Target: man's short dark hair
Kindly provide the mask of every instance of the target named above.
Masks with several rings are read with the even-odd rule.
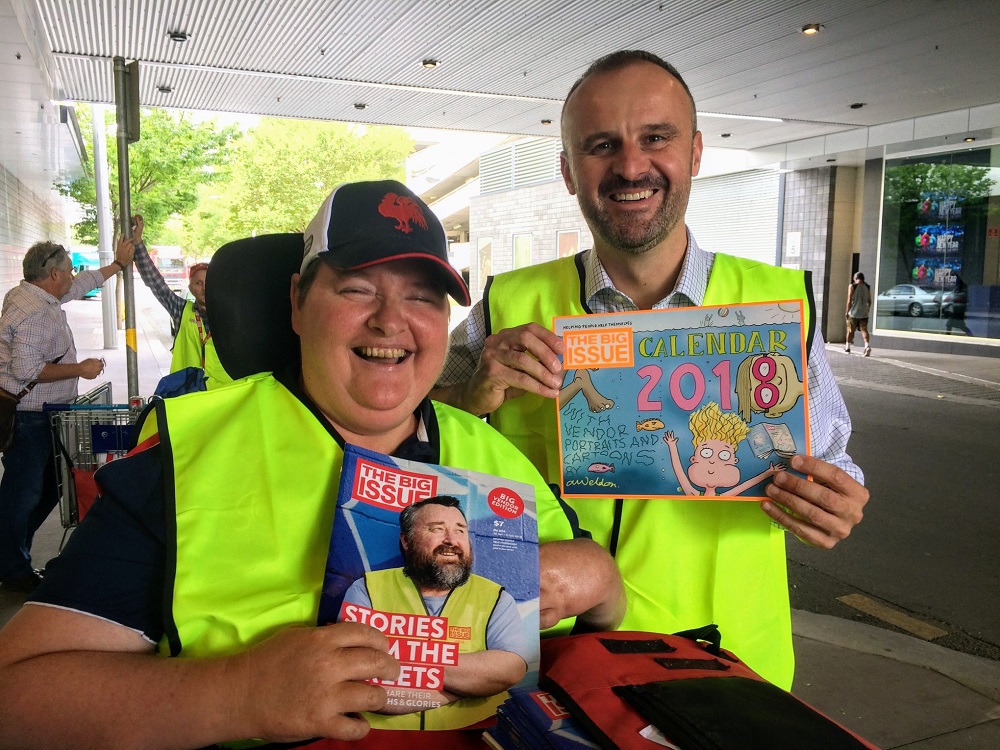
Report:
[[[427,498],[412,504],[402,511],[399,518],[400,533],[409,540],[412,532],[415,514],[422,508],[431,505],[439,505],[445,507],[450,507],[458,509],[464,519],[465,515],[460,506],[459,500],[452,496],[440,495]]]
[[[636,63],[645,62],[653,64],[663,69],[680,83],[690,99],[692,113],[693,131],[697,131],[697,116],[693,96],[687,84],[677,69],[669,63],[653,53],[643,50],[620,50],[604,56],[593,62],[571,87],[564,101],[563,112],[573,94],[585,80],[593,75],[618,71]]]
[[[51,269],[58,266],[70,258],[69,254],[62,245],[49,241],[42,241],[31,246],[22,260],[23,278],[30,282],[39,281],[47,277]]]

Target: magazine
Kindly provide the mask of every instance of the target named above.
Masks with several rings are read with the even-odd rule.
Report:
[[[345,455],[319,612],[319,624],[347,621],[366,623],[384,632],[402,669],[396,681],[381,681],[390,698],[383,712],[365,715],[375,729],[457,729],[493,716],[511,687],[537,685],[539,654],[539,572],[537,519],[533,486],[475,472],[399,459],[348,444]],[[488,697],[464,697],[452,688],[454,678],[473,668],[487,650],[493,679],[508,683],[502,691]]]
[[[498,709],[497,724],[486,731],[484,737],[489,744],[502,750],[599,750],[599,746],[589,738],[585,730],[559,702],[556,698],[546,691],[535,688],[515,688],[510,691],[510,698]]]
[[[759,500],[774,474],[788,470],[787,458],[810,452],[805,358],[806,344],[801,299],[714,307],[696,307],[554,318],[554,331],[563,337],[565,380],[557,402],[563,497],[711,498],[730,500]]]

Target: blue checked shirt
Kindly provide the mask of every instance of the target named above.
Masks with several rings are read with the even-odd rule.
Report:
[[[808,359],[808,394],[811,448],[813,455],[843,469],[858,481],[863,483],[863,473],[846,452],[846,446],[851,434],[851,420],[825,355],[825,343],[817,330]],[[445,386],[468,381],[477,368],[487,336],[483,303],[481,299],[472,309],[467,319],[452,332],[449,344],[449,353],[438,385]],[[676,287],[668,296],[655,304],[652,309],[698,306],[703,302],[715,255],[701,249],[688,231],[688,247]],[[585,291],[588,307],[595,313],[627,312],[639,309],[630,298],[616,289],[593,250],[584,253]]]
[[[68,294],[61,301],[37,286],[24,280],[5,295],[0,320],[0,386],[15,395],[39,376],[44,366],[62,356],[59,364],[72,364],[78,361],[72,332],[61,306],[66,302],[81,298],[92,289],[104,283],[103,275],[95,270],[84,270],[76,276]],[[78,394],[78,377],[38,384],[20,401],[18,411],[41,411],[43,403],[70,403]]]

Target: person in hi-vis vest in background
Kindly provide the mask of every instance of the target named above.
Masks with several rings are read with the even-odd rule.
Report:
[[[390,180],[343,184],[330,195],[303,234],[301,262],[288,278],[289,330],[298,336],[299,356],[217,389],[152,402],[135,427],[138,445],[128,455],[104,465],[95,476],[104,490],[26,605],[0,630],[0,747],[33,748],[198,748],[226,742],[244,746],[315,739],[359,740],[370,728],[359,712],[379,712],[388,702],[385,688],[367,680],[396,680],[401,669],[384,634],[364,623],[317,624],[346,443],[401,458],[491,474],[530,484],[535,490],[540,566],[540,617],[542,628],[612,630],[622,621],[625,599],[620,576],[608,552],[586,537],[528,460],[483,420],[426,398],[446,358],[451,298],[468,306],[468,285],[448,261],[446,233],[428,206],[402,184]]]
[[[204,369],[206,387],[212,389],[229,383],[233,380],[225,371],[216,353],[209,323],[205,286],[208,263],[196,263],[188,268],[189,289],[193,300],[172,291],[152,260],[143,241],[144,221],[142,216],[137,214],[133,218],[133,240],[136,248],[134,261],[142,279],[170,316],[171,328],[175,335],[170,369],[172,373],[191,367]]]

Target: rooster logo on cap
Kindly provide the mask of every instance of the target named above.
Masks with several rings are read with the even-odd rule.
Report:
[[[390,192],[385,195],[378,207],[379,213],[385,217],[395,219],[397,223],[395,229],[407,233],[413,232],[411,222],[423,229],[429,228],[427,222],[419,206],[413,199]]]

